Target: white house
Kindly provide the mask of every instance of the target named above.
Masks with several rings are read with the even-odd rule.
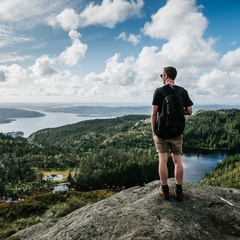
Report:
[[[66,184],[61,184],[59,185],[54,187],[54,188],[52,192],[54,193],[58,191],[68,191],[69,188],[68,187]]]
[[[42,180],[49,181],[62,181],[63,179],[63,175],[59,174],[49,174],[47,175],[42,177]]]

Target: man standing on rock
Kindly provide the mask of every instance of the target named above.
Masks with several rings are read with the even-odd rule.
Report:
[[[174,163],[174,171],[175,181],[176,185],[174,190],[174,194],[177,200],[182,200],[182,189],[183,173],[184,173],[181,156],[182,152],[183,135],[182,132],[184,128],[185,124],[185,119],[184,115],[192,115],[192,107],[193,103],[190,98],[187,91],[182,87],[175,85],[175,79],[177,75],[177,71],[173,66],[163,68],[163,74],[160,75],[162,79],[164,86],[160,87],[155,90],[152,103],[151,124],[153,138],[155,145],[159,158],[159,173],[160,181],[161,185],[159,191],[160,195],[164,197],[164,199],[169,200],[168,173],[167,163],[168,159],[168,152],[171,151],[172,155],[172,159]],[[165,104],[169,104],[169,100],[177,109],[176,102],[170,99],[169,98],[168,103],[165,97],[172,97],[173,94],[179,101],[180,111],[182,111],[182,119],[180,118],[178,119],[184,120],[184,123],[178,125],[183,125],[182,130],[178,131],[176,126],[175,136],[171,134],[172,129],[166,130],[165,125],[163,128],[163,122],[167,122],[163,119],[163,115],[168,115],[163,113],[162,109],[169,109],[169,107]]]

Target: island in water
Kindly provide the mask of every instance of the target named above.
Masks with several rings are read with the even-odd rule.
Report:
[[[45,114],[35,111],[22,109],[12,108],[0,108],[0,124],[10,123],[18,118],[29,118],[42,117],[46,116]]]

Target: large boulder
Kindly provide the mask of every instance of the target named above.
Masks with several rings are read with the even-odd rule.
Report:
[[[169,239],[173,240],[190,239],[218,240],[223,239],[240,239],[240,191],[236,189],[219,188],[184,182],[184,200],[178,203],[174,198],[172,191],[174,187],[174,179],[169,179],[169,184],[171,192],[169,201],[163,199],[158,193],[159,185],[159,180],[149,183],[142,187],[135,187],[124,190],[107,199],[98,202],[81,208],[62,218],[43,222],[20,231],[12,236],[11,239],[34,240],[57,240],[61,239],[90,240],[150,240]]]

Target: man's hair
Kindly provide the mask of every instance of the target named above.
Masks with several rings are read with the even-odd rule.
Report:
[[[177,71],[174,67],[170,66],[168,67],[164,67],[164,71],[170,79],[175,80],[175,79],[177,75]]]

